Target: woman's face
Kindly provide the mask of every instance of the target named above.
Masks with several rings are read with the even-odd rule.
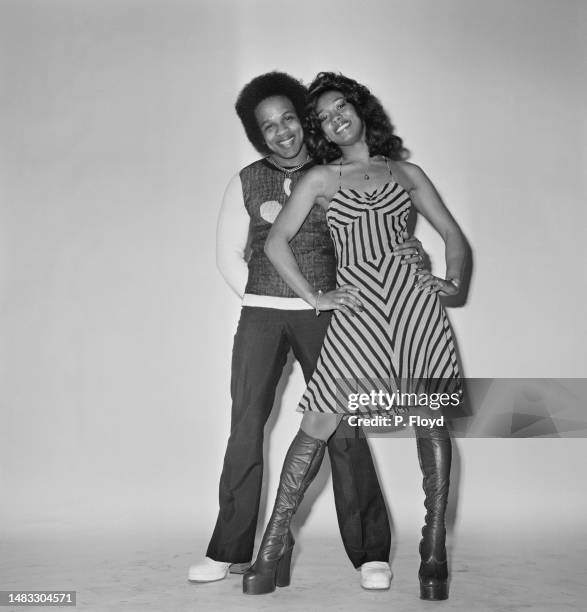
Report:
[[[327,140],[341,146],[352,144],[360,140],[364,133],[364,127],[363,122],[357,113],[353,104],[347,101],[344,95],[340,91],[334,90],[323,93],[318,99],[316,105],[316,113],[323,132]]]

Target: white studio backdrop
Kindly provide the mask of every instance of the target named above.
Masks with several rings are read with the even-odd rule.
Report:
[[[1,337],[2,347],[0,474],[3,492],[1,530],[9,535],[47,531],[100,532],[106,529],[182,529],[188,537],[209,537],[217,512],[217,486],[229,425],[230,354],[240,305],[214,267],[215,220],[225,184],[239,168],[256,159],[232,107],[241,86],[259,73],[278,68],[309,82],[319,70],[338,70],[368,85],[383,103],[416,162],[428,172],[473,247],[474,267],[467,305],[449,310],[467,377],[580,377],[585,375],[585,226],[587,4],[578,0],[436,0],[214,1],[143,0],[29,1],[3,0],[0,4]],[[555,516],[571,527],[585,511],[584,491],[577,485],[586,456],[583,439],[502,440],[456,440],[457,530],[477,529],[479,524],[520,531]],[[396,526],[417,530],[424,512],[414,440],[376,439],[373,446]],[[300,370],[293,365],[271,424],[267,477],[271,502],[283,457],[301,417],[294,410],[304,387]],[[305,524],[308,534],[336,532],[330,484],[326,484]],[[443,273],[443,242],[422,220],[416,229],[439,275]]]

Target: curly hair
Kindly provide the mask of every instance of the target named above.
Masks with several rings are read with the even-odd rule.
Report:
[[[402,139],[394,133],[394,127],[378,99],[373,95],[367,87],[350,78],[331,72],[320,72],[309,86],[304,123],[306,140],[310,154],[318,161],[325,164],[341,156],[341,151],[338,146],[326,140],[316,110],[317,100],[324,92],[336,90],[342,93],[347,101],[353,105],[357,113],[366,126],[366,138],[370,156],[382,155],[396,161],[407,158],[408,151],[404,148]]]
[[[306,87],[299,81],[288,74],[276,71],[272,71],[258,76],[245,85],[238,96],[235,106],[236,111],[242,123],[248,138],[257,151],[263,155],[270,153],[257,122],[255,115],[255,110],[259,103],[269,97],[276,96],[283,96],[291,101],[300,121],[303,119],[307,92]]]

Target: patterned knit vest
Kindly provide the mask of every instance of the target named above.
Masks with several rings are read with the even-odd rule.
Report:
[[[287,174],[278,169],[265,159],[261,159],[242,169],[240,173],[245,206],[250,217],[249,243],[250,257],[248,261],[249,273],[245,292],[251,294],[284,297],[296,297],[296,295],[282,279],[264,253],[264,244],[273,222],[296,184],[312,164],[307,164],[301,169]],[[335,287],[336,267],[334,251],[328,228],[324,209],[318,205],[314,205],[299,231],[290,243],[294,254],[302,273],[315,290],[329,291]]]

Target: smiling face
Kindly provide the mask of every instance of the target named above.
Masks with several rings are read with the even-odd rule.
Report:
[[[284,96],[272,96],[259,103],[255,109],[255,117],[265,142],[276,162],[286,166],[294,166],[306,160],[307,152],[304,142],[303,128],[291,101]]]
[[[346,100],[345,96],[340,91],[332,90],[324,93],[317,99],[315,111],[318,117],[322,131],[327,139],[335,144],[343,146],[356,143],[364,135],[364,127],[363,122],[357,113],[354,106]]]

